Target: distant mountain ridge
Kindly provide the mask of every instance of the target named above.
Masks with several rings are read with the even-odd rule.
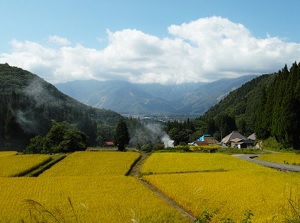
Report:
[[[78,80],[70,82],[57,84],[55,86],[62,92],[72,97],[85,104],[95,107],[109,109],[122,114],[181,114],[188,114],[201,115],[222,99],[230,92],[256,77],[255,75],[247,75],[236,78],[228,79],[223,79],[208,83],[191,83],[175,85],[147,84],[139,84],[122,81],[108,81],[86,80]]]

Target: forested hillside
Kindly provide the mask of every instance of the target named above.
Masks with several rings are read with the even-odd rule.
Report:
[[[263,89],[268,88],[272,83],[274,78],[274,74],[267,74],[258,77],[248,82],[229,94],[225,99],[221,101],[210,109],[200,118],[204,120],[208,123],[208,129],[214,127],[209,125],[215,125],[215,127],[223,136],[228,134],[232,131],[237,129],[242,133],[246,135],[250,135],[255,131],[255,127],[257,110],[259,105],[260,99]]]
[[[85,105],[60,92],[52,85],[35,75],[29,72],[16,67],[9,66],[8,64],[0,64],[0,149],[11,149],[20,151],[24,149],[30,138],[36,135],[45,135],[50,129],[52,124],[52,120],[59,121],[67,121],[77,125],[75,126],[89,136],[88,143],[90,145],[95,144],[97,128],[97,124],[101,124],[109,126],[115,126],[116,122],[122,117],[119,114],[105,109],[96,109]]]
[[[295,62],[290,69],[286,66],[277,73],[271,87],[263,89],[257,114],[256,127],[256,132],[258,137],[264,139],[273,136],[281,143],[283,147],[292,147],[296,149],[300,149],[300,64]]]
[[[232,131],[237,130],[241,133],[247,136],[255,132],[259,139],[266,139],[273,136],[282,147],[292,147],[295,149],[300,149],[300,65],[295,62],[289,70],[287,66],[275,73],[262,75],[244,84],[244,85],[232,92],[220,102],[211,108],[202,116],[192,121],[187,121],[182,123],[178,122],[171,122],[167,123],[167,130],[171,137],[176,139],[177,143],[182,142],[186,142],[194,140],[202,134],[207,133],[214,135],[219,140]]]

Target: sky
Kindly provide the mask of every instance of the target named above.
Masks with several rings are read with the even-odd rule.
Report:
[[[290,66],[295,61],[300,62],[300,36],[299,25],[300,17],[298,0],[140,0],[23,0],[0,0],[0,63],[5,63],[22,68],[38,75],[47,81],[53,84],[77,80],[95,79],[100,80],[121,80],[138,83],[178,84],[196,82],[209,82],[224,78],[232,78],[250,74],[258,75],[276,72],[286,64]]]

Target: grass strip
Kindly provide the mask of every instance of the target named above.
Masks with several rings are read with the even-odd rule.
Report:
[[[52,155],[50,160],[47,162],[37,167],[36,168],[29,171],[22,175],[24,177],[36,177],[40,175],[43,172],[51,167],[55,164],[57,163],[66,157],[66,154],[59,154],[57,155]]]
[[[38,164],[33,166],[29,169],[23,171],[16,174],[12,175],[12,177],[21,177],[25,176],[35,170],[41,166],[45,165],[49,162],[51,161],[51,157],[48,157],[50,158],[46,160],[41,163]]]

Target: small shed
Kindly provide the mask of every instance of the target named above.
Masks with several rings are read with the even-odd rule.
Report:
[[[105,143],[104,141],[104,146],[109,147],[113,147],[114,145],[115,144],[111,141],[106,141]]]

